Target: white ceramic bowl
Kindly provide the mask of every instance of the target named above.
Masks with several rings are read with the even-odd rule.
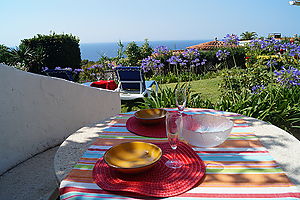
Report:
[[[213,147],[222,144],[228,137],[233,127],[233,122],[225,117],[208,114],[198,114],[196,115],[188,115],[184,116],[183,121],[183,129],[182,136],[189,144],[200,147]]]

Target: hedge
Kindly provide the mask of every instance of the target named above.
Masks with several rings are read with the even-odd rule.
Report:
[[[43,35],[39,34],[33,38],[29,39],[25,39],[21,41],[21,45],[24,45],[28,47],[33,50],[40,48],[42,48],[45,54],[44,66],[42,67],[47,67],[51,69],[58,67],[64,68],[69,67],[73,69],[80,68],[81,56],[79,45],[79,38],[70,34],[56,34],[55,33],[48,35]]]

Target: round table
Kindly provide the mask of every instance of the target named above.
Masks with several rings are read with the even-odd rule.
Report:
[[[246,120],[251,123],[252,130],[267,149],[275,160],[287,175],[292,182],[300,189],[300,142],[295,137],[283,130],[275,126],[265,122],[249,117],[245,117]],[[99,136],[99,132],[106,126],[106,123],[110,122],[114,117],[100,122],[87,125],[88,126],[83,127],[68,137],[60,146],[55,156],[54,163],[54,167],[57,179],[60,183],[71,170],[74,165],[75,165],[82,155],[95,139]]]

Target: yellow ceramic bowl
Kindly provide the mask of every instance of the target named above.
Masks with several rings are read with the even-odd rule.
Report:
[[[153,124],[164,121],[167,111],[163,109],[145,109],[137,111],[134,115],[138,121],[139,121],[144,124]]]
[[[104,157],[104,161],[111,167],[121,172],[126,173],[138,173],[146,171],[152,167],[158,162],[162,155],[162,151],[159,147],[155,145],[150,143],[140,142],[126,142],[112,147],[105,153]]]

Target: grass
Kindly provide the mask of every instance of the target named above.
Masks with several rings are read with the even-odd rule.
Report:
[[[222,78],[217,77],[217,78],[206,79],[194,81],[191,81],[191,87],[192,93],[201,93],[203,98],[206,99],[210,99],[213,103],[217,102],[218,98],[220,97],[221,93],[219,90],[219,86],[218,85],[221,79]],[[122,101],[121,110],[122,113],[137,110],[139,110],[138,104],[144,100],[138,99],[137,100],[129,101]],[[169,84],[163,84],[159,85],[163,88],[165,87],[169,87],[174,88],[176,84],[177,83],[171,83]]]
[[[201,93],[203,98],[208,99],[210,99],[213,103],[217,102],[218,98],[220,97],[221,93],[219,90],[219,86],[218,85],[221,80],[220,76],[216,78],[206,79],[194,81],[191,81],[191,87],[192,93]],[[169,84],[162,84],[161,87],[169,87],[174,88],[176,84],[177,83],[171,83]]]

